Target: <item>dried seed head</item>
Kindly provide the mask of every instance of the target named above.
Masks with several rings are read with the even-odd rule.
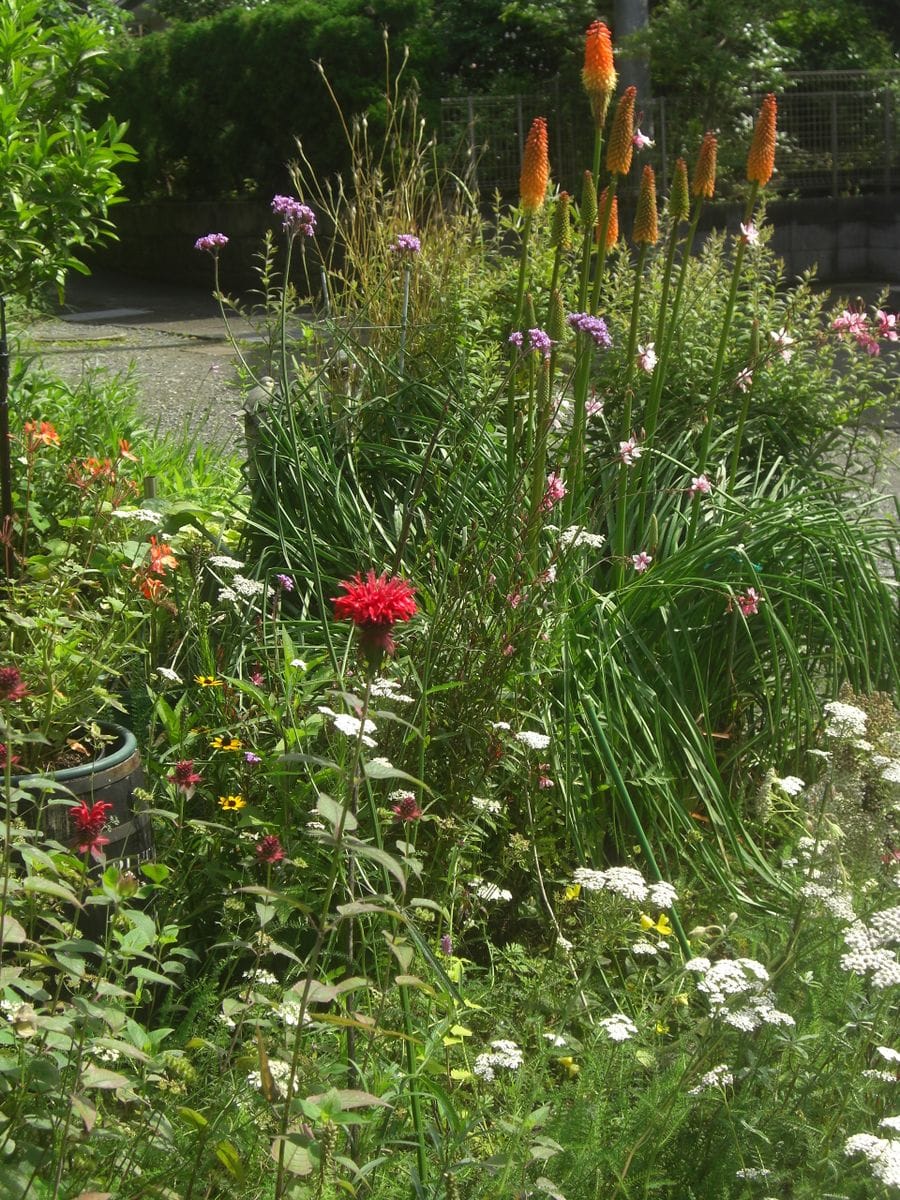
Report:
[[[637,244],[653,245],[659,240],[655,177],[653,169],[650,165],[644,165],[632,234],[633,241]]]
[[[673,181],[668,203],[668,214],[673,221],[678,222],[688,220],[690,207],[687,168],[684,158],[678,158],[675,165]]]
[[[616,175],[624,175],[628,173],[631,164],[633,151],[634,117],[636,90],[635,86],[629,86],[619,100],[613,121],[607,148],[606,165],[610,173]]]
[[[717,140],[714,134],[710,131],[704,135],[694,172],[691,189],[692,196],[711,199],[715,193],[716,172]]]
[[[618,197],[613,194],[607,226],[605,243],[606,251],[613,249],[619,238],[618,213]],[[600,213],[604,211],[607,201],[608,189],[604,189],[600,198]],[[595,241],[599,243],[601,230],[599,218],[595,230]]]
[[[777,105],[774,93],[769,93],[763,101],[754,131],[753,138],[747,161],[747,179],[764,187],[770,179],[774,169],[776,138],[776,123]]]
[[[584,65],[582,72],[582,81],[591,105],[592,113],[596,124],[599,128],[604,124],[611,98],[615,90],[617,78],[613,60],[613,52],[610,31],[603,22],[595,20],[586,31]]]
[[[543,206],[549,179],[549,169],[547,123],[544,117],[536,117],[533,122],[526,141],[520,178],[520,188],[521,206],[527,212],[535,212]]]
[[[550,245],[567,251],[571,246],[570,203],[571,197],[564,191],[559,193],[553,212],[550,231]]]

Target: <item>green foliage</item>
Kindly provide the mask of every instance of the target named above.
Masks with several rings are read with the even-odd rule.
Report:
[[[214,17],[121,43],[109,66],[106,85],[115,110],[127,117],[142,159],[124,178],[132,200],[170,195],[206,198],[285,191],[288,186],[285,163],[297,155],[297,138],[326,177],[347,164],[343,132],[315,64],[323,63],[339,101],[351,111],[364,111],[376,100],[384,73],[384,29],[394,35],[411,28],[423,12],[423,0],[380,0],[374,5],[355,0],[326,3],[316,0],[300,0],[289,4],[267,5],[252,11],[234,7]]]
[[[78,265],[74,252],[111,234],[108,207],[118,199],[121,185],[115,169],[135,156],[123,141],[124,127],[109,117],[92,124],[87,109],[100,103],[100,60],[108,49],[109,33],[102,23],[73,11],[54,25],[40,3],[4,0],[0,8],[0,122],[3,148],[0,157],[3,193],[0,262],[0,285],[4,293],[29,295],[50,282],[61,288],[67,270]]]

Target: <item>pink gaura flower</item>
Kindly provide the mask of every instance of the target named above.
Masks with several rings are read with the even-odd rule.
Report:
[[[744,593],[737,596],[737,603],[743,616],[746,617],[757,614],[759,610],[759,604],[763,602],[763,598],[759,594],[753,587],[748,587]]]
[[[735,382],[737,387],[744,392],[748,392],[752,386],[753,374],[750,368],[745,368],[739,372]]]
[[[642,573],[646,571],[654,558],[647,552],[643,550],[632,555],[631,559],[634,570],[638,573]]]
[[[641,455],[642,450],[636,439],[632,437],[625,441],[620,441],[618,455],[624,465],[628,466],[632,466]]]
[[[897,315],[892,313],[888,313],[880,309],[876,309],[875,318],[879,335],[886,340],[894,342],[898,341],[897,319]]]
[[[784,362],[789,363],[793,356],[793,350],[789,348],[794,344],[794,340],[783,327],[776,331],[770,331],[770,337],[775,348],[778,349]]]
[[[758,244],[759,236],[759,232],[756,226],[751,222],[749,224],[741,223],[740,227],[741,231],[741,241],[750,248],[754,247]]]
[[[640,369],[648,373],[652,373],[658,361],[653,341],[645,346],[638,345],[637,350],[637,363]]]
[[[633,135],[632,142],[635,149],[640,152],[646,148],[651,148],[655,145],[655,141],[647,136],[638,127]]]
[[[541,506],[544,511],[549,511],[558,503],[562,501],[568,493],[566,488],[561,478],[558,474],[551,472],[547,477],[547,486],[541,502]]]
[[[699,475],[701,476],[692,477],[691,485],[689,491],[691,495],[699,495],[697,494],[707,495],[711,492],[712,488],[711,480],[704,474]]]

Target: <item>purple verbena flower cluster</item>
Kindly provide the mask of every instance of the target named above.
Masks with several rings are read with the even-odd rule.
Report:
[[[591,337],[595,344],[602,349],[610,349],[612,342],[605,320],[587,313],[570,313],[566,319],[568,324],[574,329]]]
[[[210,233],[197,239],[194,245],[195,250],[210,252],[214,254],[217,253],[219,247],[223,247],[228,244],[229,239],[224,233]]]
[[[316,225],[316,217],[312,209],[305,205],[295,198],[276,194],[271,203],[272,211],[283,218],[283,231],[293,236],[298,233],[306,237],[314,237]]]
[[[411,255],[418,254],[421,250],[421,241],[417,236],[410,234],[398,234],[394,242],[389,246],[389,250],[394,253],[399,254],[407,253]]]
[[[528,340],[527,350],[541,353],[546,360],[550,357],[552,349],[552,342],[548,334],[540,328],[532,328],[527,331],[527,335],[520,331],[516,331],[509,335],[508,343],[520,349],[524,349],[526,335]]]

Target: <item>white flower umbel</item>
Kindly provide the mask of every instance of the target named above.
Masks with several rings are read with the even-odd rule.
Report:
[[[650,904],[659,909],[671,909],[677,901],[677,892],[671,883],[660,881],[656,883],[651,883],[648,888],[648,897]]]
[[[375,697],[389,699],[404,704],[413,703],[413,698],[400,691],[400,684],[395,681],[385,678],[379,678],[373,681],[370,691],[371,695]]]
[[[900,1187],[900,1140],[880,1138],[866,1133],[860,1133],[848,1138],[844,1147],[845,1154],[849,1156],[860,1153],[866,1158],[874,1177],[889,1187]]]
[[[483,1053],[476,1058],[473,1067],[473,1074],[489,1082],[494,1080],[497,1069],[515,1071],[522,1065],[524,1058],[522,1051],[515,1042],[504,1039],[498,1039],[491,1043],[491,1052]]]
[[[168,682],[178,684],[182,683],[182,679],[177,672],[170,668],[162,667],[156,668],[156,673],[159,677]]]
[[[614,1042],[622,1042],[628,1040],[637,1035],[638,1030],[633,1021],[624,1014],[619,1013],[602,1019],[597,1023],[605,1032],[610,1040]]]
[[[604,535],[591,533],[579,526],[573,526],[561,532],[559,539],[561,548],[573,548],[588,547],[596,549],[602,548],[606,540]]]
[[[371,748],[377,745],[376,741],[369,735],[376,732],[376,724],[368,718],[363,722],[350,714],[342,713],[335,713],[329,706],[318,706],[318,711],[331,718],[335,729],[346,736],[355,738],[360,736],[360,729],[362,728],[361,742]]]
[[[489,902],[503,901],[507,902],[512,900],[512,893],[493,883],[484,880],[480,877],[476,877],[471,880],[469,885],[480,899]]]
[[[738,1169],[735,1173],[737,1179],[749,1181],[758,1181],[766,1178],[772,1174],[771,1170],[763,1167],[746,1167]]]
[[[263,594],[266,587],[265,582],[237,574],[232,577],[232,588],[243,598],[250,599]]]
[[[112,517],[123,520],[130,519],[137,522],[149,524],[158,527],[162,524],[162,518],[161,514],[152,510],[143,508],[133,509],[124,509],[120,508],[115,510],[111,514]]]
[[[867,714],[858,707],[837,701],[833,701],[825,704],[824,711],[826,721],[825,732],[826,736],[838,739],[851,739],[862,738],[866,735]]]
[[[641,957],[656,957],[658,954],[658,948],[653,944],[645,940],[641,940],[631,945],[631,950],[634,955]]]
[[[287,1062],[276,1059],[269,1059],[268,1063],[269,1071],[276,1094],[280,1097],[284,1097],[288,1089],[291,1073],[291,1065]],[[263,1091],[261,1071],[252,1071],[247,1075],[247,1080],[251,1087]]]
[[[880,1046],[876,1048],[876,1052],[887,1061],[890,1062],[900,1063],[900,1052],[892,1048],[884,1046]]]
[[[472,807],[478,812],[489,815],[494,816],[500,815],[502,811],[502,806],[498,800],[491,798],[483,798],[472,796],[471,801]]]
[[[544,733],[533,731],[524,730],[514,735],[516,739],[532,750],[544,750],[550,745],[550,737]]]
[[[224,570],[239,570],[244,567],[244,563],[226,555],[214,555],[207,560],[209,565]]]
[[[686,969],[698,972],[697,989],[707,996],[712,1017],[726,1025],[747,1032],[753,1032],[762,1025],[791,1026],[795,1023],[793,1017],[775,1008],[774,995],[764,987],[770,977],[764,966],[755,960],[747,958],[719,960],[711,964],[708,959],[694,959],[685,964]]]
[[[799,795],[805,789],[806,785],[804,781],[798,777],[789,775],[775,780],[776,785],[783,791],[791,796]]]
[[[721,1063],[704,1074],[693,1088],[689,1089],[688,1095],[699,1095],[713,1089],[723,1090],[727,1087],[732,1086],[734,1081],[732,1072],[727,1064]]]

